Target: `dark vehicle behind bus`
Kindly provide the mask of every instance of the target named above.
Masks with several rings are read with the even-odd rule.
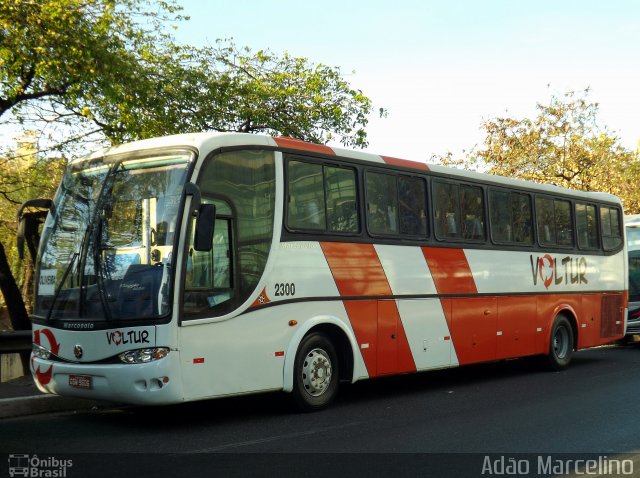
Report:
[[[634,335],[640,335],[640,214],[636,215],[630,215],[625,217],[625,226],[627,238],[629,267],[629,296],[628,313],[626,335],[626,339],[632,339]]]

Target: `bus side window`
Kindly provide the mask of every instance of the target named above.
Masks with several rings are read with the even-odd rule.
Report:
[[[366,176],[367,216],[367,220],[369,232],[373,234],[386,235],[393,235],[398,234],[399,230],[398,225],[398,199],[396,179],[395,176],[387,174],[368,172]]]
[[[541,245],[556,245],[555,230],[555,225],[553,204],[553,200],[546,198],[536,197],[536,215],[539,241]]]
[[[326,206],[327,225],[330,232],[349,233],[357,233],[359,230],[359,225],[357,211],[357,204],[356,177],[355,170],[349,168],[324,166],[324,171]]]
[[[504,191],[500,191],[492,189],[489,192],[489,198],[490,220],[492,237],[495,242],[512,242],[513,238],[511,224],[512,221],[509,214],[509,198],[511,193]]]
[[[484,240],[485,236],[484,231],[484,206],[483,202],[482,189],[478,187],[466,186],[461,186],[460,191],[460,208],[463,228],[462,235],[463,239],[478,240]]]
[[[426,189],[424,180],[420,178],[406,177],[400,176],[398,180],[399,213],[400,219],[400,233],[413,236],[425,236],[427,232],[426,219],[426,204],[425,200],[426,196]]]
[[[578,246],[582,249],[598,249],[598,234],[596,216],[596,207],[592,205],[588,205],[576,203],[575,208],[576,224],[578,240]]]
[[[513,239],[517,243],[529,245],[533,243],[533,234],[531,208],[531,200],[529,196],[517,193],[511,193],[512,221],[514,235]]]
[[[438,181],[434,181],[433,185],[435,220],[435,231],[438,239],[457,238],[460,229],[459,225],[460,219],[459,190],[458,185]]]
[[[622,243],[620,212],[617,208],[601,207],[600,210],[601,225],[603,245],[604,249],[607,251],[613,250],[619,247]]]
[[[555,221],[557,240],[557,244],[563,246],[572,246],[574,242],[571,210],[571,206],[570,202],[562,200],[554,200]]]
[[[290,161],[288,167],[289,199],[287,223],[292,229],[313,230],[326,230],[325,203],[323,169],[321,165],[297,161]]]

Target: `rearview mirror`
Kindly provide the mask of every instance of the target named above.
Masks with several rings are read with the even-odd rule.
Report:
[[[194,238],[194,249],[197,251],[210,251],[212,248],[216,211],[215,205],[211,204],[202,204],[199,208],[196,222]]]

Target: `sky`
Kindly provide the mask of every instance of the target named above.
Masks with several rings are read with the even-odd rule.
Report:
[[[387,119],[372,115],[367,127],[369,152],[422,161],[449,151],[458,156],[484,140],[480,126],[483,120],[506,115],[517,118],[535,116],[535,103],[547,103],[551,96],[590,88],[589,99],[600,104],[599,123],[618,135],[623,146],[635,150],[640,139],[640,0],[362,0],[177,0],[191,18],[174,32],[177,41],[198,46],[213,44],[217,38],[233,38],[235,45],[304,57],[313,63],[339,67],[343,77],[372,100],[375,112],[380,107],[388,109]]]

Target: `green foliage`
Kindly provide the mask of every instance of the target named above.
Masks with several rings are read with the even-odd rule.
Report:
[[[343,79],[339,69],[282,54],[238,48],[230,41],[220,41],[214,46],[203,48],[176,45],[166,26],[185,19],[174,0],[1,0],[0,5],[0,125],[39,132],[40,151],[17,156],[0,145],[0,243],[5,244],[11,263],[18,265],[15,252],[16,210],[21,201],[38,196],[51,197],[60,177],[58,164],[51,161],[51,155],[84,153],[89,148],[162,135],[198,131],[228,131],[263,132],[323,143],[334,140],[348,146],[363,147],[367,145],[365,128],[372,108],[370,99]]]
[[[0,9],[0,117],[10,111],[20,124],[47,132],[59,148],[89,140],[111,144],[167,134],[210,130],[223,131],[263,132],[323,143],[334,140],[348,146],[363,147],[367,145],[365,129],[372,107],[370,99],[343,79],[339,69],[282,54],[238,48],[231,41],[218,41],[216,45],[204,48],[176,45],[166,29],[166,23],[183,19],[178,15],[179,9],[173,2],[153,2],[146,0],[4,0]]]
[[[474,149],[464,159],[456,160],[449,155],[441,159],[444,164],[482,170],[494,174],[551,184],[579,190],[609,192],[621,198],[625,206],[625,213],[640,212],[640,197],[637,193],[637,180],[640,175],[640,165],[636,154],[624,148],[616,137],[598,124],[598,104],[588,100],[589,90],[579,93],[569,92],[559,97],[554,95],[548,105],[537,104],[537,117],[519,119],[508,117],[491,118],[480,125],[486,134],[483,145]]]
[[[87,105],[84,115],[103,127],[103,131],[109,140],[116,143],[163,135],[199,131],[262,132],[275,135],[283,135],[320,143],[336,140],[347,146],[362,147],[367,145],[365,127],[372,108],[371,102],[361,91],[353,89],[342,77],[339,69],[321,65],[315,65],[303,58],[295,58],[285,53],[279,56],[264,50],[255,53],[246,48],[240,49],[230,42],[221,42],[215,46],[201,49],[172,46],[140,61],[137,68],[144,73],[133,89],[129,86],[121,91],[117,101],[107,96]]]
[[[45,159],[36,155],[35,149],[37,145],[33,143],[30,148],[24,148],[20,151],[0,159],[0,242],[4,247],[8,262],[18,285],[22,288],[24,297],[29,299],[33,269],[30,259],[25,263],[19,260],[16,246],[17,212],[20,204],[28,199],[39,197],[52,197],[61,178],[65,162],[61,159]],[[29,304],[30,300],[24,300]]]
[[[0,116],[15,107],[27,106],[33,100],[52,99],[72,109],[97,97],[113,95],[118,87],[135,79],[137,61],[154,41],[162,41],[167,38],[154,32],[154,23],[174,18],[177,9],[172,3],[158,2],[158,11],[149,13],[147,1],[139,0],[4,0],[0,5]],[[146,27],[135,21],[136,17],[144,18]]]

